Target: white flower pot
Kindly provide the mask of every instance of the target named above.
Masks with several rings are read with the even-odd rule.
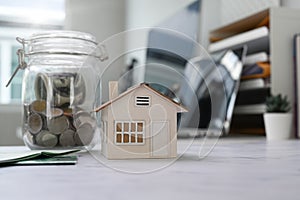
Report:
[[[264,115],[264,119],[266,134],[267,140],[282,140],[289,139],[293,138],[292,129],[293,116],[292,113],[265,113]]]

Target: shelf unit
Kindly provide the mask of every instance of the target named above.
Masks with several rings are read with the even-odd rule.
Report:
[[[256,47],[261,50],[267,47],[267,50],[270,55],[271,71],[271,79],[270,83],[271,93],[275,94],[280,93],[287,96],[294,106],[294,72],[293,49],[293,38],[296,33],[300,33],[300,9],[275,7],[277,8],[270,8],[256,14],[219,28],[210,32],[210,40],[212,41],[208,48],[210,53],[222,50],[223,49],[235,49],[245,45],[249,46],[249,53],[252,53],[253,48]]]
[[[231,36],[253,30],[253,27],[257,26],[259,21],[264,26],[262,19],[268,20],[266,23],[268,27],[268,37],[262,37],[265,42],[263,43],[269,45],[271,68],[271,89],[272,93],[280,93],[288,95],[289,100],[293,102],[294,98],[294,94],[293,90],[294,86],[294,82],[293,77],[294,77],[293,48],[293,38],[296,33],[300,33],[300,10],[298,9],[275,7],[277,8],[271,8],[228,25],[219,28],[210,32],[211,39],[215,41],[218,40],[223,39],[220,35],[224,36],[228,39]],[[252,40],[242,44],[251,45]],[[212,45],[217,43],[211,43],[208,49],[211,49]],[[211,52],[216,51],[214,48]],[[238,47],[237,44],[234,48]]]

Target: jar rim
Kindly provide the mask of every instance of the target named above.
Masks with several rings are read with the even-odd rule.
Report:
[[[37,40],[40,39],[57,38],[61,38],[78,39],[83,40],[97,44],[96,39],[92,34],[84,32],[77,31],[63,30],[54,30],[50,31],[46,31],[35,33],[30,36],[28,40],[31,41]]]

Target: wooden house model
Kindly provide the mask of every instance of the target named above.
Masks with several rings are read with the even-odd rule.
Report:
[[[102,153],[109,159],[153,158],[171,158],[177,156],[177,113],[182,112],[187,112],[187,110],[179,104],[170,99],[144,83],[130,88],[122,94],[118,95],[118,82],[109,82],[109,101],[98,108],[97,111],[101,111],[101,119],[103,124],[101,145]]]

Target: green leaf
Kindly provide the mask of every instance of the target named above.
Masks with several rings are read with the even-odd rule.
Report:
[[[278,95],[272,95],[266,98],[267,112],[275,112],[284,113],[290,111],[291,108],[290,103],[288,100],[287,95],[283,96],[280,94],[276,94]]]

